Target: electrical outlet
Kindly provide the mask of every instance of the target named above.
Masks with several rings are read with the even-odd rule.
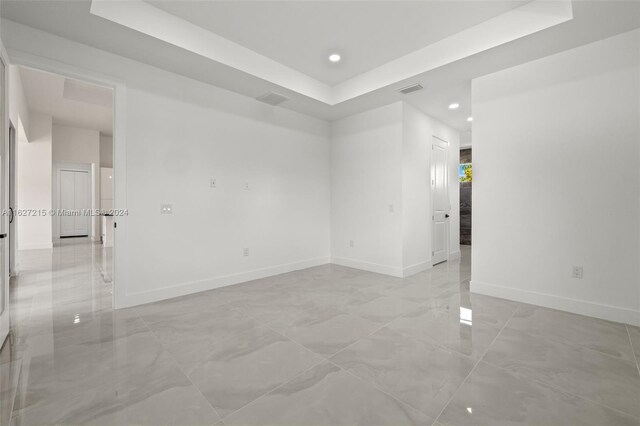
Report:
[[[392,213],[394,212],[394,206],[395,205],[391,204],[389,206],[389,212]]]
[[[244,183],[244,188],[245,190],[249,190],[250,189],[248,180],[247,182]]]
[[[354,241],[352,240],[350,240],[349,245],[352,249],[354,246]]]
[[[249,248],[244,248],[243,251],[243,256],[247,257],[248,255],[249,257]]]
[[[216,179],[212,178],[210,180],[210,187],[212,188],[216,188],[217,186],[217,184]]]
[[[172,214],[172,204],[161,204],[161,206],[160,213],[164,215],[171,214]]]
[[[581,266],[573,266],[572,271],[572,276],[573,278],[582,279],[583,277],[583,267]]]

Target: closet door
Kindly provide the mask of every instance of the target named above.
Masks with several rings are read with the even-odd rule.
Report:
[[[78,171],[75,174],[75,201],[74,199],[75,211],[80,215],[74,216],[74,235],[78,236],[85,235],[89,235],[89,217],[85,215],[91,206],[91,202],[89,198],[89,173]]]
[[[75,171],[65,170],[60,170],[59,175],[59,202],[58,209],[62,212],[69,212],[75,210]],[[60,236],[62,237],[75,235],[75,221],[73,216],[63,214],[59,216]]]
[[[59,221],[60,237],[85,236],[89,235],[90,217],[85,214],[91,207],[90,192],[90,176],[87,171],[71,170],[59,170],[59,210],[63,213],[59,217]]]

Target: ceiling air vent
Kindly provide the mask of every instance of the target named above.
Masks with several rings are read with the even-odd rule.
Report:
[[[269,92],[256,98],[258,101],[266,103],[270,105],[275,106],[287,100],[289,100],[289,98],[274,92]]]
[[[406,95],[407,94],[418,91],[423,89],[423,87],[421,84],[417,83],[400,89],[397,91],[399,92]]]

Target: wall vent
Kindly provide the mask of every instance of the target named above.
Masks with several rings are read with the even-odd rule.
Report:
[[[270,105],[274,106],[278,105],[283,102],[289,100],[287,97],[274,92],[269,92],[256,98],[258,101],[266,103]]]
[[[418,91],[423,89],[423,87],[421,84],[417,83],[400,89],[399,88],[398,92],[406,95],[407,94]]]

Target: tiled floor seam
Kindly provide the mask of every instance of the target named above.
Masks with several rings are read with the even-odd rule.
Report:
[[[486,354],[507,326],[510,321],[515,315],[520,308],[519,303],[509,318],[501,328],[500,330],[475,363],[471,370],[464,379],[461,383],[452,394],[448,401],[444,405],[442,409],[436,418],[433,424],[434,425],[438,423],[438,421],[446,409],[453,400],[458,392],[469,379]]]
[[[640,376],[640,362],[636,353],[631,336],[630,329],[629,331],[629,326],[626,324],[624,324],[629,340],[629,342],[631,346],[631,351],[636,363],[636,366],[639,374]]]
[[[236,310],[250,318],[256,321],[270,330],[274,332],[295,344],[306,350],[327,360],[327,357],[324,355],[316,352],[291,338],[274,328],[272,326],[258,318],[252,315],[246,311],[236,307],[227,302],[225,302],[230,308]],[[272,391],[266,392],[268,393]]]
[[[565,390],[557,386],[539,379],[517,373],[515,376],[525,380],[530,380],[556,390],[560,392],[595,404],[639,420],[640,418],[636,416],[626,412],[589,399]],[[514,317],[522,305],[518,305],[518,307],[513,314],[505,324],[496,337],[485,351],[479,361],[491,366],[497,368],[510,374],[514,374],[513,372],[489,362],[484,359],[490,348],[497,339],[508,324],[510,320]]]
[[[223,418],[220,414],[207,398],[204,395],[199,387],[194,384],[190,377],[186,373],[171,351],[168,350],[162,342],[154,331],[150,328],[148,324],[140,314],[139,314],[137,310],[135,312],[137,316],[143,323],[149,332],[153,335],[156,340],[161,346],[168,354],[179,369],[182,374],[186,377],[189,382],[209,405],[217,416],[220,422]]]
[[[20,359],[16,361],[19,362],[19,368],[18,377],[16,381],[16,385],[14,389],[13,390],[13,395],[10,399],[10,409],[8,410],[9,414],[9,423],[7,424],[11,425],[12,423],[13,415],[13,411],[17,394],[17,391],[20,384],[20,380],[22,375],[22,359]],[[16,362],[14,361],[9,361],[12,362]]]
[[[429,418],[433,418],[433,416],[428,414],[409,403],[404,401],[385,390],[375,384],[368,381],[337,364],[331,360],[327,360],[332,364],[343,371],[362,382],[371,387],[383,393],[389,397],[402,404],[408,406],[417,411],[423,414]],[[434,423],[436,420],[434,417]]]
[[[423,339],[430,344],[446,351],[455,353],[456,354],[473,360],[477,362],[479,360],[483,357],[486,352],[485,350],[481,356],[477,358],[471,355],[466,354],[455,349],[446,346],[436,340],[427,336]],[[424,308],[425,304],[418,307],[395,318],[388,323],[373,332],[364,338],[369,337],[373,334],[390,325],[395,321],[403,318],[420,309]],[[498,334],[500,334],[505,327],[507,322],[514,316],[517,310],[521,305],[519,304],[510,317],[500,330]],[[350,345],[335,353],[332,357],[338,353],[352,345],[351,343]],[[478,322],[486,325],[490,323],[487,322],[476,320]],[[415,339],[415,337],[404,335],[408,338]],[[495,342],[495,338],[490,344],[489,347]],[[396,331],[403,335],[402,331]],[[439,295],[445,292],[437,294]]]
[[[251,404],[272,392],[304,373],[329,360],[323,355],[315,352],[276,330],[263,321],[232,305],[226,300],[219,306],[226,305],[230,308],[237,311],[256,321],[265,327],[304,349],[316,355],[320,356],[322,360],[308,368],[286,380],[282,384],[278,385],[239,408],[223,416],[215,409],[211,403],[202,393],[201,389],[193,383],[190,377],[184,372],[180,363],[176,361],[172,354],[164,346],[161,341],[160,343],[164,349],[168,351],[182,372],[198,391],[212,407],[224,425],[224,419],[247,406]],[[158,341],[160,340],[154,332],[154,335]],[[145,321],[145,325],[149,330],[149,328]]]
[[[640,421],[640,417],[616,408],[607,405],[590,399],[580,395],[575,394],[548,382],[546,382],[537,378],[531,377],[527,375],[516,373],[505,368],[484,360],[480,361],[485,364],[498,369],[504,371],[510,375],[514,375],[518,378],[522,380],[534,382],[553,389],[559,392],[588,402],[625,415]]]
[[[228,414],[220,418],[223,420],[229,417],[239,411],[255,403],[259,400],[270,394],[294,380],[300,376],[304,374],[318,366],[324,363],[328,362],[328,360],[323,358],[323,359],[297,374],[286,380],[284,382],[249,402],[237,409],[228,413]]]
[[[301,372],[291,377],[281,384],[266,392],[243,406],[221,418],[227,418],[233,414],[254,403],[260,399],[282,387],[308,371],[325,362],[329,362],[337,367],[376,389],[397,401],[410,407],[430,417],[429,415],[407,403],[402,401],[371,383],[357,376],[333,362],[331,358],[346,349],[379,331],[390,324],[397,319],[409,313],[409,312],[399,316],[384,324],[370,333],[328,356],[323,354],[318,353],[280,332],[261,320],[242,310],[242,313],[255,320],[266,327],[301,347],[323,358],[322,360]],[[237,309],[227,302],[231,308]]]

